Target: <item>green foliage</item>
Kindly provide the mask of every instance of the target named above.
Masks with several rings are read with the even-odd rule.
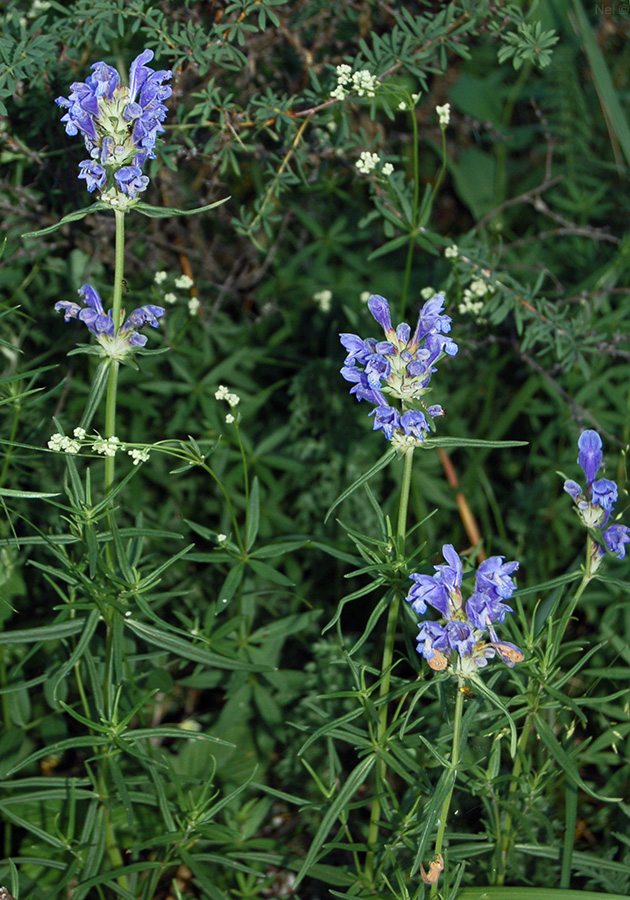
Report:
[[[608,558],[581,593],[582,535],[557,472],[576,478],[575,439],[582,428],[596,428],[605,439],[607,476],[620,482],[619,511],[627,505],[629,254],[628,236],[628,51],[622,23],[574,0],[511,3],[241,0],[234,1],[4,3],[0,35],[0,190],[5,246],[0,262],[0,496],[3,512],[0,534],[0,814],[4,827],[0,882],[18,898],[210,898],[436,898],[423,881],[449,801],[438,897],[451,900],[624,897],[630,891],[627,786],[629,640],[626,563]],[[173,96],[146,197],[128,217],[123,306],[163,305],[168,311],[151,350],[118,373],[117,430],[127,449],[150,454],[145,462],[118,455],[113,489],[103,490],[103,460],[93,446],[101,433],[110,368],[74,344],[85,339],[52,308],[89,281],[109,305],[115,264],[113,215],[76,180],[81,139],[65,135],[55,101],[100,58],[123,69],[146,46],[173,75]],[[362,295],[380,293],[413,324],[419,304],[438,290],[445,293],[460,354],[440,367],[431,399],[448,410],[411,474],[406,542],[397,533],[402,467],[340,377],[339,332],[377,336]],[[496,670],[464,696],[449,673],[431,673],[415,649],[416,621],[403,597],[410,572],[431,572],[443,543],[521,561],[509,639],[524,648],[525,663]],[[79,424],[89,431],[76,456],[48,449],[52,432],[70,436]],[[454,721],[461,709],[461,759],[453,764]],[[234,409],[214,395],[221,384],[241,397]],[[379,157],[371,172],[356,167],[365,151]],[[375,90],[362,91],[351,73],[368,73]],[[441,127],[434,107],[450,103],[450,123]],[[349,66],[349,81],[338,95],[340,65]]]

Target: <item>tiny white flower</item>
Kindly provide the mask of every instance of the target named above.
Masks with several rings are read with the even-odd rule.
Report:
[[[420,295],[423,299],[427,300],[432,298],[437,295],[433,287],[427,286],[420,291]]]
[[[157,271],[154,276],[154,280],[155,284],[160,285],[166,280],[168,276],[166,271]]]
[[[400,101],[398,105],[398,110],[403,111],[407,110],[407,105],[406,101]]]
[[[353,86],[359,97],[365,96],[370,97],[375,97],[375,90],[379,83],[378,79],[367,70],[361,70],[353,73],[352,78]]]
[[[100,454],[110,457],[114,457],[117,451],[126,449],[117,436],[112,436],[106,439],[100,438],[92,444],[92,450]]]
[[[365,291],[360,294],[360,302],[367,304],[368,301],[371,295],[370,291]]]
[[[225,385],[220,385],[214,395],[217,400],[224,400],[228,403],[230,407],[235,407],[240,402],[240,398],[237,394],[230,392]]]
[[[338,77],[338,82],[342,84],[348,83],[350,81],[350,77],[352,70],[351,66],[345,64],[341,64],[336,66],[336,70]]]
[[[449,124],[450,118],[450,105],[451,104],[447,103],[442,106],[436,106],[436,110],[438,117],[440,127],[444,129]]]
[[[80,444],[75,440],[68,440],[67,444],[63,448],[65,452],[72,455],[76,455],[80,449]]]
[[[342,101],[347,97],[349,92],[341,85],[338,85],[330,94],[330,98]]]
[[[332,298],[332,292],[328,289],[324,289],[313,294],[313,300],[322,312],[326,313],[330,311]]]
[[[85,439],[86,435],[86,430],[81,427],[76,427],[73,432],[74,436],[78,439],[81,440]]]
[[[458,306],[458,312],[462,315],[470,314],[468,315],[478,316],[483,309],[484,303],[482,300],[474,299],[474,297],[470,290],[466,289],[463,296],[463,301]]]
[[[131,449],[127,451],[128,455],[133,459],[134,466],[138,465],[142,462],[147,462],[150,456],[148,449],[144,448],[142,449]]]
[[[374,169],[375,169],[380,160],[378,154],[367,151],[363,151],[360,155],[359,159],[356,163],[356,168],[363,174],[369,174]]]
[[[188,276],[184,274],[175,279],[174,283],[177,288],[186,289],[190,288],[194,284],[193,279]]]
[[[60,451],[62,448],[62,444],[64,437],[59,433],[54,433],[48,441],[47,445],[51,450],[56,451]]]
[[[200,300],[196,297],[192,297],[188,302],[188,309],[191,316],[197,315],[200,307]]]
[[[486,282],[482,279],[476,279],[471,282],[470,287],[470,291],[472,295],[479,297],[485,296],[488,292],[489,288]]]
[[[230,424],[234,423],[235,419],[234,415],[230,413],[231,414],[227,414],[225,418],[225,423]]]
[[[445,248],[444,253],[445,258],[449,258],[453,259],[458,257],[459,253],[458,246],[455,244]]]
[[[384,164],[382,168],[382,172],[384,176],[388,177],[392,174],[394,170],[394,166],[390,163],[388,162]]]
[[[163,302],[171,305],[177,303],[177,295],[172,292],[167,292],[163,297]]]
[[[216,536],[217,543],[222,543],[226,541],[228,536],[222,533],[218,533]]]

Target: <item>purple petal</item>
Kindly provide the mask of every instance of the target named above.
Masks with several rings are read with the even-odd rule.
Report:
[[[577,462],[582,468],[586,476],[587,486],[591,485],[595,479],[597,472],[601,466],[603,457],[602,450],[602,442],[598,433],[592,430],[586,430],[580,436],[578,441],[579,453]]]
[[[368,301],[368,307],[374,318],[383,328],[387,336],[393,331],[388,301],[381,296],[372,294]]]

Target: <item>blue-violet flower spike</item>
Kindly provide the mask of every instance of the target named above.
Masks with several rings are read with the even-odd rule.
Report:
[[[368,306],[374,318],[382,328],[386,340],[364,339],[354,334],[340,333],[340,340],[347,353],[341,373],[344,379],[352,383],[350,393],[355,395],[358,401],[367,400],[378,407],[370,414],[374,416],[374,430],[381,430],[397,451],[402,454],[422,445],[433,426],[431,420],[445,414],[443,408],[436,404],[426,407],[423,397],[436,370],[435,365],[443,356],[455,356],[458,351],[457,344],[445,334],[450,331],[451,318],[443,313],[444,297],[439,295],[427,301],[420,311],[417,327],[412,337],[410,326],[404,322],[393,328],[388,300],[374,293],[369,297]],[[401,409],[391,404],[391,399],[400,401]]]
[[[165,70],[156,71],[145,64],[153,59],[153,52],[147,48],[130,65],[130,88],[122,86],[119,72],[100,60],[92,65],[92,73],[84,82],[72,82],[69,98],[59,97],[54,101],[66,111],[60,120],[65,124],[66,134],[73,136],[81,133],[90,158],[81,162],[79,178],[84,179],[89,192],[100,191],[102,200],[117,209],[127,210],[139,194],[146,189],[150,179],[141,172],[146,159],[154,159],[157,135],[164,132],[163,121],[168,113],[164,101],[171,97],[172,88],[164,83],[172,77],[172,72]]]
[[[462,601],[461,589],[463,574],[462,561],[452,545],[444,545],[443,554],[447,564],[435,566],[435,575],[413,574],[409,577],[413,583],[406,598],[416,613],[423,614],[429,605],[440,612],[443,622],[420,621],[417,650],[427,661],[433,670],[442,671],[451,663],[455,654],[458,674],[469,677],[488,664],[488,660],[497,656],[510,667],[523,660],[523,653],[516,645],[499,639],[494,626],[503,623],[507,614],[514,610],[502,601],[512,595],[516,588],[511,576],[518,568],[518,561],[504,562],[504,557],[496,556],[482,562],[477,571],[474,592],[466,602]]]

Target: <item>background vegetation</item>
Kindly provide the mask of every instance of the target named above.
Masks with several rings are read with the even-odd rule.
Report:
[[[444,291],[460,355],[441,366],[435,399],[447,408],[440,435],[528,442],[510,450],[465,449],[419,454],[411,489],[414,564],[431,572],[444,542],[464,551],[476,543],[461,512],[472,512],[485,552],[520,560],[517,629],[533,668],[492,675],[518,721],[534,710],[544,725],[525,740],[520,774],[513,769],[505,721],[479,698],[449,839],[461,889],[491,885],[574,888],[627,895],[630,888],[628,803],[628,763],[630,635],[626,561],[609,565],[615,580],[592,582],[557,648],[545,617],[564,601],[563,574],[582,563],[582,538],[557,470],[576,478],[576,438],[583,428],[597,429],[604,439],[609,477],[618,479],[626,505],[625,449],[630,441],[628,170],[630,160],[628,10],[572,0],[388,3],[383,0],[87,1],[3,2],[0,38],[0,199],[5,245],[0,264],[2,494],[0,684],[4,730],[0,742],[0,813],[5,827],[0,879],[18,897],[276,897],[411,896],[424,889],[413,867],[423,825],[401,824],[420,790],[430,812],[437,761],[418,736],[447,753],[452,689],[447,682],[412,704],[392,780],[393,806],[380,858],[398,874],[390,889],[357,884],[344,818],[351,809],[367,825],[370,795],[365,783],[348,781],[371,738],[355,712],[368,709],[377,674],[384,621],[372,617],[379,591],[343,601],[369,584],[370,569],[351,532],[382,542],[383,514],[395,517],[399,474],[395,462],[370,479],[381,510],[359,489],[324,522],[333,501],[378,459],[386,447],[340,377],[340,331],[377,337],[364,297],[378,292],[413,323],[423,296]],[[123,70],[145,46],[174,77],[165,136],[152,167],[148,202],[185,209],[231,198],[208,214],[168,220],[129,215],[126,278],[130,307],[176,297],[152,346],[165,350],[121,371],[118,431],[126,442],[195,441],[206,458],[155,452],[144,466],[121,463],[117,551],[128,561],[113,581],[102,555],[101,462],[87,458],[71,462],[45,449],[57,419],[69,434],[81,418],[95,367],[93,356],[64,356],[82,336],[52,310],[88,280],[107,296],[114,264],[114,217],[99,212],[38,239],[22,237],[91,202],[76,174],[81,142],[65,135],[55,101],[100,58]],[[403,615],[396,647],[395,685],[426,685],[432,678],[413,649],[414,624]],[[376,97],[331,98],[341,63],[378,76]],[[99,619],[107,602],[119,618],[111,697],[101,688],[106,636]],[[239,428],[225,426],[227,406],[213,396],[221,383],[240,394]],[[444,169],[437,105],[451,104]],[[378,169],[363,175],[355,164],[364,150],[380,155]],[[486,284],[482,307],[471,309],[471,283]],[[107,757],[109,787],[99,780],[95,760]],[[59,494],[52,499],[11,495],[12,490]],[[400,98],[418,93],[414,111],[399,109]],[[344,790],[337,816],[325,817]],[[337,626],[323,631],[343,604]]]

